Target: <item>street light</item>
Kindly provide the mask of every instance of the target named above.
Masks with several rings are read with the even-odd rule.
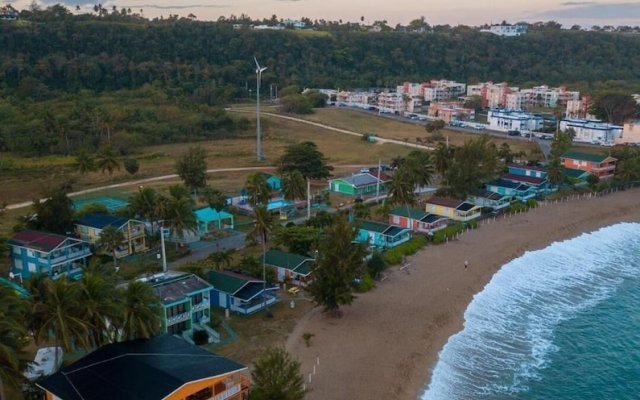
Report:
[[[256,148],[257,154],[257,161],[262,161],[263,159],[261,140],[261,132],[260,109],[260,93],[261,79],[262,73],[268,68],[264,67],[261,67],[258,62],[256,57],[254,57],[256,68],[257,92],[256,96],[257,104],[256,108],[257,118],[256,132],[257,138]]]

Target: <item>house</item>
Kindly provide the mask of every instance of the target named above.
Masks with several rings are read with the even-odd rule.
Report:
[[[363,243],[368,243],[370,247],[385,249],[390,249],[410,240],[411,238],[411,231],[402,227],[371,221],[362,221],[358,228],[358,234],[355,239],[356,242]]]
[[[389,224],[396,225],[416,232],[425,233],[431,233],[447,226],[448,218],[434,214],[430,214],[418,209],[408,209],[405,207],[398,207],[389,212]]]
[[[195,211],[197,226],[197,232],[200,236],[204,236],[215,230],[228,229],[234,229],[234,216],[228,212],[215,210],[210,207],[206,207]]]
[[[588,180],[587,182],[588,177],[591,173],[584,171],[576,169],[565,168],[563,170],[563,174],[571,184],[575,187],[582,187],[588,185]]]
[[[149,283],[164,308],[161,317],[163,332],[175,335],[179,335],[190,341],[195,330],[206,330],[212,340],[219,339],[219,335],[206,324],[210,321],[210,294],[212,286],[201,278],[192,274],[173,272],[167,272],[154,275],[148,278],[142,278],[138,281]]]
[[[276,292],[279,288],[269,285],[265,285],[265,281],[237,273],[226,271],[219,271],[211,270],[208,275],[208,282],[214,287],[211,291],[211,304],[229,311],[245,315],[253,314],[276,302],[277,300]]]
[[[467,222],[479,218],[481,214],[481,207],[468,202],[449,198],[437,197],[433,197],[426,201],[425,212],[447,217],[452,220],[462,222]]]
[[[19,12],[14,8],[10,5],[5,5],[7,6],[0,6],[0,20],[13,21],[17,20],[19,17]]]
[[[315,260],[311,257],[285,252],[276,249],[272,249],[267,251],[264,255],[265,264],[275,270],[277,278],[279,282],[287,282],[297,286],[305,286],[311,282],[312,264]]]
[[[571,128],[575,135],[572,141],[605,145],[613,145],[623,135],[623,126],[615,125],[596,120],[574,119],[563,119],[559,126],[561,130],[566,131]]]
[[[386,173],[382,172],[378,173],[377,170],[369,170],[369,172],[361,172],[348,177],[337,178],[329,180],[329,189],[330,191],[338,194],[357,197],[374,196],[378,193],[386,193],[388,183],[392,180]]]
[[[281,191],[282,187],[282,181],[280,177],[267,173],[263,172],[259,172],[259,174],[263,176],[265,179],[267,183],[271,188],[274,191]]]
[[[527,33],[528,27],[527,25],[519,24],[514,25],[510,25],[506,24],[507,25],[493,25],[488,28],[490,29],[481,29],[481,32],[491,33],[498,36],[505,36],[510,37],[519,36]]]
[[[446,123],[456,120],[473,120],[475,117],[475,110],[473,109],[465,108],[462,103],[454,102],[432,102],[429,106],[427,115],[432,118],[442,120]]]
[[[524,176],[538,178],[547,178],[547,171],[544,167],[536,166],[530,166],[522,164],[517,164],[513,163],[508,165],[508,173],[514,175]]]
[[[153,399],[173,400],[228,399],[238,400],[248,398],[250,383],[248,368],[232,360],[210,352],[171,335],[162,335],[154,337],[114,343],[103,346],[65,367],[58,372],[37,382],[37,386],[44,390],[46,400],[105,400],[109,399],[128,400]]]
[[[601,180],[613,178],[617,159],[607,155],[586,153],[571,151],[561,155],[561,162],[565,168],[583,170],[581,171],[589,172],[597,176]]]
[[[507,82],[495,83],[490,81],[488,82],[480,83],[476,85],[467,85],[467,96],[479,96],[482,100],[482,107],[485,108],[497,109],[506,106],[507,95],[520,91],[518,87],[510,87]]]
[[[615,140],[616,144],[633,144],[637,145],[640,144],[640,120],[630,120],[624,124],[622,134]]]
[[[489,110],[488,117],[489,128],[494,130],[503,131],[510,131],[514,130],[522,132],[529,132],[536,131],[543,128],[544,124],[544,120],[542,117],[527,113],[504,109]]]
[[[516,110],[520,110],[537,107],[544,108],[554,108],[558,106],[565,107],[569,101],[577,101],[580,97],[580,93],[576,91],[569,91],[563,86],[555,88],[549,88],[546,84],[528,89],[522,89],[518,92],[507,94],[505,108]]]
[[[497,193],[501,195],[512,197],[521,202],[526,202],[527,200],[535,198],[537,194],[537,189],[527,184],[504,179],[497,179],[490,182],[485,185],[486,190],[490,192]]]
[[[510,164],[508,167],[508,174],[503,175],[502,179],[518,183],[522,183],[534,187],[538,195],[547,195],[558,189],[547,180],[547,172],[545,168],[537,166],[530,166],[519,164]]]
[[[484,190],[476,193],[469,196],[467,200],[468,202],[480,207],[485,208],[490,208],[496,211],[509,207],[511,202],[511,197],[497,193]]]
[[[27,230],[19,232],[6,242],[9,247],[10,271],[23,279],[27,279],[34,275],[41,274],[48,275],[54,278],[65,275],[76,278],[82,274],[82,268],[86,267],[88,258],[92,255],[89,243],[83,240],[67,236],[44,232]]]
[[[145,228],[144,222],[126,218],[103,214],[91,213],[82,217],[75,222],[76,231],[80,238],[89,242],[94,245],[99,245],[100,237],[102,230],[110,226],[119,230],[123,233],[124,239],[122,243],[115,251],[115,257],[120,258],[147,250]]]

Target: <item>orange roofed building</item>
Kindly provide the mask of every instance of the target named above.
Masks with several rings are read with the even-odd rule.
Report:
[[[165,400],[244,400],[248,398],[249,387],[248,368],[224,357],[209,352],[171,335],[162,335],[149,339],[142,339],[110,344],[102,347],[56,373],[40,381],[36,384],[46,392],[46,400],[138,400],[144,399]]]
[[[577,152],[567,152],[561,156],[561,161],[564,167],[571,169],[585,171],[597,176],[601,180],[613,178],[617,159],[608,155]]]

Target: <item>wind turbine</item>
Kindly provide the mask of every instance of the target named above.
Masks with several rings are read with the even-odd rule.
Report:
[[[261,67],[256,57],[254,57],[256,68],[257,89],[256,93],[257,107],[256,105],[257,121],[256,129],[257,141],[256,147],[257,155],[257,161],[262,161],[263,159],[261,140],[261,134],[260,111],[260,90],[262,73],[268,68],[266,67]]]

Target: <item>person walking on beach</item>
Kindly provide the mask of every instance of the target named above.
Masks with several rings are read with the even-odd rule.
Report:
[[[467,269],[468,267],[468,260],[465,260],[464,264],[464,268]]]

